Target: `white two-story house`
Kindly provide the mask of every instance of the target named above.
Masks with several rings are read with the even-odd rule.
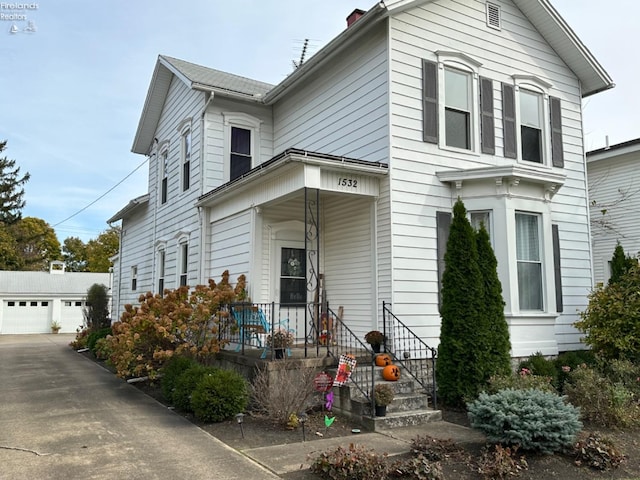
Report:
[[[614,86],[608,74],[547,0],[390,0],[350,14],[346,29],[276,86],[164,56],[158,57],[132,150],[149,158],[149,193],[133,200],[108,221],[122,221],[121,250],[117,257],[114,290],[115,317],[143,292],[203,283],[229,269],[232,280],[245,273],[252,301],[288,305],[325,297],[333,307],[342,306],[343,320],[358,336],[379,325],[382,302],[390,302],[394,313],[428,343],[437,347],[440,329],[439,285],[452,207],[458,197],[463,200],[473,223],[486,222],[496,254],[514,357],[539,352],[546,354],[580,348],[579,333],[572,327],[593,283],[581,99]]]

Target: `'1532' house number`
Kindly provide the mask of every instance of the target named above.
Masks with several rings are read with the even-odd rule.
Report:
[[[340,178],[339,176],[338,181],[338,186],[345,187],[357,188],[358,186],[358,180],[353,178]]]

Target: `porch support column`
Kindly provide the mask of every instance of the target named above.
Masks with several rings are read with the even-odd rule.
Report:
[[[320,193],[319,189],[310,189],[305,187],[304,191],[305,199],[305,250],[306,268],[307,306],[305,310],[305,356],[306,358],[308,344],[316,345],[316,349],[319,349],[318,341],[320,316],[321,286],[319,268],[320,263],[319,261],[320,241],[319,230],[320,226],[319,219],[319,208]]]

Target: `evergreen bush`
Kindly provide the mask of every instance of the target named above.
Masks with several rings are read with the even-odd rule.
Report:
[[[554,359],[547,359],[540,351],[534,354],[529,356],[527,360],[520,362],[518,370],[521,374],[523,369],[525,369],[530,373],[536,376],[549,377],[551,380],[552,385],[557,386],[557,367]]]
[[[184,371],[178,378],[175,383],[172,397],[174,406],[179,409],[185,412],[193,412],[191,402],[192,394],[203,377],[216,373],[217,369],[213,367],[207,367],[197,364]]]
[[[511,373],[511,346],[508,326],[504,313],[504,302],[502,294],[502,286],[497,273],[497,260],[491,245],[489,235],[483,223],[476,235],[476,241],[478,253],[478,263],[483,279],[483,301],[484,308],[482,314],[486,323],[486,344],[481,346],[484,352],[483,367],[485,372],[482,379],[487,379],[494,375],[505,375]]]
[[[607,284],[611,285],[621,280],[634,265],[637,265],[638,260],[625,254],[624,250],[620,243],[618,242],[614,250],[611,262],[611,276]]]
[[[198,363],[189,357],[181,356],[183,355],[174,354],[164,365],[161,370],[162,375],[160,384],[161,386],[163,396],[168,402],[173,403],[173,395],[177,380],[185,371],[194,366]]]
[[[571,446],[582,425],[579,419],[579,410],[572,405],[564,403],[563,399],[555,394],[534,389],[526,390],[517,390],[507,389],[491,395],[482,392],[477,400],[468,405],[468,413],[472,427],[481,430],[487,437],[490,442],[510,446],[517,446],[523,450],[551,454]]]
[[[111,323],[109,308],[109,302],[108,287],[102,284],[94,284],[87,290],[86,305],[83,309],[83,314],[87,329],[92,332],[104,328],[110,327]]]
[[[244,411],[248,402],[248,391],[246,381],[238,372],[231,370],[218,370],[201,378],[191,396],[191,406],[197,418],[206,422],[219,422],[233,417],[237,414]]]
[[[482,360],[487,340],[486,326],[487,322],[483,314],[483,277],[478,264],[477,246],[474,231],[466,216],[466,210],[462,201],[458,199],[453,209],[453,219],[451,224],[445,257],[445,267],[442,283],[441,328],[436,367],[436,375],[439,399],[446,404],[454,406],[462,406],[466,400],[474,399],[487,380]]]

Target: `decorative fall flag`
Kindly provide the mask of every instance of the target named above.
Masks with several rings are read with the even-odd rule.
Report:
[[[350,377],[352,372],[355,368],[356,364],[356,360],[354,356],[350,354],[342,354],[340,357],[336,377],[334,382],[334,386],[342,386],[346,384]]]

